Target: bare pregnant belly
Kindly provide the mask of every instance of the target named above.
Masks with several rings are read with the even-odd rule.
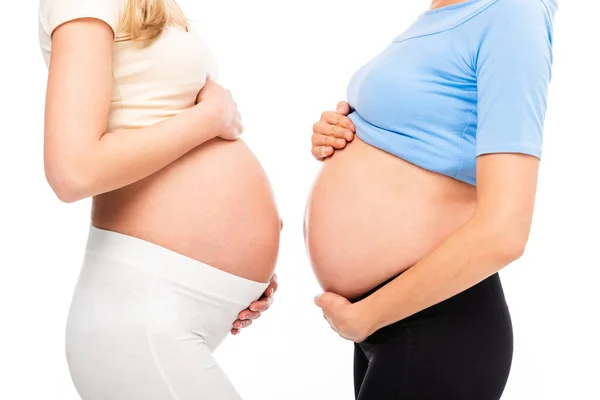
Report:
[[[159,172],[141,181],[116,191],[97,196],[94,200],[92,223],[97,227],[118,232],[146,240],[233,274],[256,281],[267,282],[275,267],[279,245],[280,222],[270,184],[260,164],[246,144],[240,140],[234,142],[214,139],[192,151]]]
[[[411,267],[471,217],[475,208],[475,188],[459,181],[423,169],[364,143],[358,137],[344,149],[325,162],[314,184],[306,210],[306,241],[314,272],[323,289],[337,293],[348,298],[356,297],[390,278]]]

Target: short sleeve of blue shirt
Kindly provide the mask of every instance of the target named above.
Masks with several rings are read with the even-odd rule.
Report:
[[[541,157],[543,124],[545,116],[548,85],[551,77],[552,51],[552,38],[545,4],[540,1],[516,0],[520,3],[518,7],[513,6],[514,0],[499,0],[493,20],[482,29],[478,52],[475,65],[478,91],[476,146],[476,155],[504,152],[518,152]]]
[[[348,87],[347,99],[354,110],[349,116],[356,126],[358,137],[370,144],[423,168],[475,185],[477,156],[490,153],[522,153],[541,158],[543,130],[549,84],[551,80],[553,19],[557,6],[556,0],[468,0],[461,3],[424,12],[405,32],[394,39],[385,50],[356,72]]]

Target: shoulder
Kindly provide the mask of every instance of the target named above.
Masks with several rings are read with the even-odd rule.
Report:
[[[554,8],[548,5],[551,3],[556,4],[555,0],[498,0],[487,9],[479,23],[479,46],[489,43],[496,45],[523,45],[527,42],[542,40],[552,42]]]
[[[553,19],[557,6],[556,0],[481,0],[481,12],[460,27],[460,38],[466,43],[470,44],[470,48],[479,48],[483,43],[527,40],[530,35],[548,37],[551,41],[553,28]]]
[[[541,20],[551,19],[556,11],[556,0],[497,0],[489,9],[486,15],[493,22],[510,18],[514,21],[527,21],[531,23]]]
[[[42,25],[45,29],[47,34],[51,36],[53,31],[59,26],[69,21],[81,18],[93,18],[101,20],[108,24],[115,33],[117,32],[117,27],[125,0],[41,0],[40,7],[40,17],[42,20]]]

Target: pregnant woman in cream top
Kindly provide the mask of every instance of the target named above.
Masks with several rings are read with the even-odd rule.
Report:
[[[334,330],[355,343],[354,366],[355,393],[358,400],[426,399],[441,400],[498,400],[502,395],[511,367],[513,341],[511,319],[497,272],[522,255],[528,238],[533,210],[552,57],[552,24],[556,6],[555,0],[437,0],[403,33],[396,37],[383,52],[357,71],[346,92],[349,105],[342,102],[338,113],[325,113],[315,127],[313,154],[319,159],[332,155],[324,164],[309,201],[306,218],[307,243],[316,276],[326,292],[316,300]]]
[[[68,203],[93,196],[90,233],[83,266],[73,297],[67,324],[66,350],[71,376],[83,400],[187,400],[208,399],[231,400],[240,398],[211,355],[230,330],[235,333],[268,306],[276,284],[273,275],[279,247],[280,221],[269,182],[257,159],[240,138],[242,131],[240,115],[230,93],[216,83],[216,64],[209,49],[199,36],[191,31],[184,16],[173,0],[40,0],[40,38],[43,55],[49,67],[44,140],[45,169],[48,181],[60,199]]]

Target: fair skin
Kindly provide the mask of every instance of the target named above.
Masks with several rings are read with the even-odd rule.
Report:
[[[347,102],[342,101],[337,104],[335,112],[331,111],[327,111],[323,113],[320,120],[313,125],[312,148],[312,154],[316,159],[321,161],[333,155],[334,151],[342,149],[353,139],[356,130],[351,120],[346,117],[350,112],[351,108]],[[432,10],[456,4],[462,3],[466,0],[433,0],[429,9]]]
[[[433,10],[439,8],[445,7],[450,5],[459,4],[465,2],[465,0],[433,0],[429,10]]]
[[[477,158],[477,190],[476,209],[471,219],[443,241],[417,263],[370,296],[354,304],[345,298],[334,293],[326,292],[316,297],[315,302],[334,331],[347,340],[361,342],[378,330],[445,300],[477,284],[519,258],[523,254],[529,235],[536,193],[539,159],[525,154],[488,154]],[[356,130],[347,116],[352,110],[347,102],[339,102],[335,112],[323,112],[320,121],[313,126],[312,153],[315,158],[321,161],[333,155],[335,151],[345,147],[350,137],[348,130],[355,134]],[[464,0],[433,0],[430,10],[464,2]]]
[[[334,151],[345,148],[348,142],[352,141],[356,130],[350,119],[346,117],[351,111],[351,108],[347,102],[342,101],[337,104],[335,112],[331,111],[327,111],[322,114],[320,120],[313,125],[312,148],[312,154],[316,159],[321,161],[333,155]],[[433,0],[429,9],[432,10],[456,4],[462,3],[466,0]]]
[[[242,132],[241,118],[229,91],[214,82],[208,82],[199,94],[197,106],[163,122],[142,129],[136,132],[106,132],[106,122],[110,107],[113,33],[107,24],[94,19],[79,19],[62,25],[54,31],[52,39],[53,56],[50,63],[47,91],[44,145],[44,164],[48,182],[60,199],[66,202],[72,202],[120,188],[142,179],[163,168],[197,146],[217,136],[229,140],[237,140]]]
[[[347,102],[341,101],[336,107],[336,111],[327,111],[322,114],[320,120],[313,125],[313,134],[311,139],[312,145],[312,154],[316,159],[321,161],[333,155],[334,151],[342,149],[346,147],[347,143],[353,140],[356,129],[353,123],[347,116],[352,110]]]
[[[112,77],[112,50],[114,35],[109,26],[99,20],[82,18],[64,24],[55,30],[52,37],[52,53],[48,78],[44,143],[44,164],[47,180],[59,199],[66,202],[72,202],[118,189],[145,178],[162,169],[198,146],[216,137],[227,140],[237,140],[243,132],[240,114],[230,92],[221,86],[209,80],[198,94],[196,106],[162,122],[135,131],[107,132],[107,118],[110,108]],[[277,289],[277,279],[274,274],[267,289],[262,297],[240,313],[232,328],[233,335],[248,326],[271,306],[274,293]]]
[[[278,290],[277,276],[274,274],[269,284],[262,297],[258,300],[254,302],[246,309],[239,313],[238,318],[233,324],[231,331],[233,335],[239,334],[241,330],[250,326],[253,322],[255,320],[260,317],[262,313],[268,310],[272,303],[274,294]]]
[[[453,296],[471,287],[500,270],[521,256],[527,243],[531,222],[535,197],[539,160],[531,156],[519,154],[490,154],[477,158],[477,208],[471,220],[451,235],[424,258],[375,293],[363,300],[353,304],[344,297],[328,292],[316,297],[315,302],[322,310],[325,317],[334,331],[347,340],[360,342],[379,329],[403,319]]]

